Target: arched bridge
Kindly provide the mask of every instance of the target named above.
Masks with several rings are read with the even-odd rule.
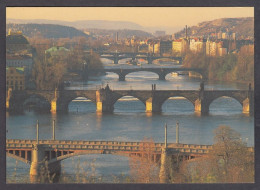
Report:
[[[34,98],[41,98],[49,103],[51,108],[51,112],[63,112],[68,110],[68,106],[70,102],[78,97],[85,97],[95,103],[97,112],[107,112],[111,113],[114,109],[114,105],[121,97],[126,96],[132,96],[140,100],[144,104],[146,108],[146,112],[161,112],[162,105],[168,98],[173,97],[183,97],[190,101],[194,106],[194,111],[203,114],[208,114],[210,104],[216,99],[224,96],[233,98],[239,102],[242,106],[243,113],[254,114],[254,91],[250,89],[248,90],[204,90],[204,86],[201,90],[129,90],[112,90],[108,87],[97,90],[73,90],[51,91],[14,91],[8,90],[6,97],[6,106],[7,110],[14,111],[23,110],[25,102],[27,103]]]
[[[138,52],[103,52],[99,51],[101,52],[97,52],[95,53],[99,54],[101,58],[105,58],[108,59],[113,60],[114,64],[118,64],[118,61],[123,59],[130,58],[133,60],[138,59],[143,59],[147,60],[148,64],[152,64],[153,61],[159,59],[165,58],[179,61],[180,62],[182,61],[182,57],[174,56],[157,56],[150,54],[152,53]],[[91,52],[87,52],[85,53],[89,53]]]
[[[199,74],[200,74],[202,79],[206,79],[206,76],[203,69],[193,68],[182,68],[164,67],[159,68],[153,67],[148,68],[146,67],[140,67],[138,68],[107,68],[100,70],[91,70],[91,72],[111,72],[116,73],[119,77],[119,81],[125,81],[125,78],[127,74],[135,72],[144,71],[156,73],[159,77],[159,80],[165,80],[166,75],[173,72],[179,72],[183,71],[188,72],[195,72]]]
[[[48,169],[50,173],[60,173],[61,168],[60,165],[60,161],[72,157],[79,155],[88,154],[113,154],[127,156],[136,156],[140,157],[145,156],[146,152],[146,147],[147,143],[143,142],[130,142],[108,141],[83,141],[61,140],[38,140],[40,141],[32,140],[6,139],[6,155],[13,158],[29,164],[31,165],[30,170],[30,176],[38,176],[44,167],[48,164]],[[167,150],[167,155],[172,158],[178,154],[178,159],[183,160],[194,159],[192,158],[200,157],[208,153],[213,146],[207,145],[179,144],[178,143],[169,143]],[[161,154],[163,154],[163,143],[152,143],[149,147],[149,151],[151,154],[152,160],[157,163],[164,162],[161,159]]]

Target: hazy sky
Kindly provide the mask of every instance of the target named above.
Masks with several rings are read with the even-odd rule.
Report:
[[[211,20],[219,18],[232,17],[254,17],[254,8],[248,7],[204,7],[206,8],[198,7],[190,7],[185,8],[179,7],[18,7],[8,7],[7,10],[7,18],[22,19],[38,19],[61,20],[69,21],[82,20],[98,20],[129,21],[134,22],[141,25],[146,27],[155,26],[166,26],[171,27],[189,25],[195,25],[199,23],[199,22]]]

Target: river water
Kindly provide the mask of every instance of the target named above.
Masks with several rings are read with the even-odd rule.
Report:
[[[94,103],[83,98],[76,99],[69,104],[69,112],[60,114],[42,113],[38,113],[26,111],[22,114],[18,114],[12,115],[7,113],[6,122],[6,128],[8,131],[6,135],[8,139],[36,139],[36,121],[39,120],[40,126],[40,139],[52,139],[52,129],[51,124],[54,119],[56,120],[56,139],[63,140],[103,140],[126,141],[141,141],[145,138],[151,138],[156,142],[164,142],[164,124],[167,123],[168,127],[168,142],[175,142],[176,135],[175,130],[176,122],[179,122],[180,130],[180,143],[195,144],[213,144],[214,130],[221,125],[226,125],[231,127],[241,134],[242,140],[246,141],[249,146],[254,146],[254,117],[242,114],[242,107],[239,102],[231,98],[224,97],[216,100],[210,105],[210,112],[208,116],[199,116],[195,114],[193,105],[187,100],[181,97],[173,97],[164,102],[161,114],[146,114],[144,104],[138,100],[132,97],[122,97],[115,105],[115,109],[113,114],[96,115],[96,107]],[[156,89],[169,90],[177,89],[198,90],[200,83],[200,79],[189,78],[185,75],[174,76],[169,73],[166,77],[166,81],[159,81],[156,74],[148,72],[138,72],[128,74],[125,81],[118,81],[118,75],[109,72],[106,76],[93,78],[86,83],[76,82],[66,89],[95,89],[108,84],[113,89],[151,90],[151,85],[156,83]],[[63,176],[68,176],[72,178],[73,182],[82,182],[75,180],[75,174],[80,167],[80,174],[90,170],[92,164],[96,170],[91,172],[103,177],[103,182],[116,182],[112,176],[129,175],[130,171],[129,160],[127,157],[112,155],[84,155],[62,161],[62,170]],[[29,165],[16,161],[12,158],[7,157],[6,174],[8,183],[25,183],[30,182],[29,177]],[[205,82],[205,89],[248,89],[246,84],[231,83]],[[130,66],[120,65],[117,67],[128,67]],[[107,60],[105,63],[110,64]]]

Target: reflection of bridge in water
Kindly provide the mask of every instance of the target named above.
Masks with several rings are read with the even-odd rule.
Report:
[[[45,91],[25,90],[27,91],[14,91],[8,90],[6,98],[6,108],[10,111],[23,111],[25,104],[40,102],[38,100],[43,100],[48,103],[52,113],[68,111],[68,106],[70,102],[78,97],[84,97],[96,104],[96,112],[112,113],[114,109],[114,104],[121,98],[125,96],[131,96],[141,101],[146,106],[146,112],[161,112],[162,106],[165,101],[171,97],[184,97],[193,104],[195,112],[202,114],[208,114],[210,104],[215,100],[221,97],[229,97],[235,99],[241,104],[243,113],[253,114],[254,110],[254,91],[249,88],[249,90],[204,90],[204,85],[198,90],[155,90],[157,89],[149,90],[112,90],[108,87],[97,90],[77,90]]]

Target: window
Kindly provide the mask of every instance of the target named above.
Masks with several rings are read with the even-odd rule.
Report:
[[[22,85],[22,81],[20,81],[20,85]]]

